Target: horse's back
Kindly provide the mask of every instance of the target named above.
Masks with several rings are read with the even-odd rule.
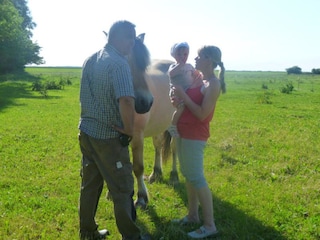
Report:
[[[166,60],[153,60],[152,62],[149,70],[150,72],[159,71],[163,73],[167,74],[167,72],[169,68],[169,67],[173,62],[174,61]]]
[[[150,90],[154,97],[154,101],[149,114],[147,123],[144,132],[144,137],[154,136],[164,132],[168,127],[170,125],[174,108],[171,103],[169,95],[170,86],[169,82],[169,78],[167,73],[169,66],[174,62],[166,60],[157,60],[153,61],[147,72],[147,82]]]

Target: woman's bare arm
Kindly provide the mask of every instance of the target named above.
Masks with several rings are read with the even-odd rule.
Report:
[[[216,79],[209,82],[204,91],[204,97],[201,105],[199,105],[193,102],[191,98],[185,93],[181,87],[177,86],[175,89],[175,95],[176,95],[183,100],[184,104],[198,119],[203,120],[212,112],[215,107],[218,98],[220,94],[220,83],[218,79]]]

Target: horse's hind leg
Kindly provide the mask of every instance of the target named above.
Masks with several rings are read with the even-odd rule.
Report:
[[[179,183],[179,178],[177,168],[177,161],[176,144],[176,140],[174,137],[171,142],[172,159],[172,169],[170,173],[170,183],[174,185]]]
[[[163,134],[162,149],[163,158],[164,162],[168,161],[168,159],[171,152],[172,156],[172,169],[170,173],[170,183],[174,185],[178,183],[179,183],[178,173],[177,168],[177,161],[176,142],[176,138],[172,138],[169,132],[167,131],[166,130]]]
[[[158,181],[162,179],[162,134],[155,136],[152,137],[153,141],[154,148],[155,152],[154,163],[153,171],[149,177],[149,183],[152,183]]]

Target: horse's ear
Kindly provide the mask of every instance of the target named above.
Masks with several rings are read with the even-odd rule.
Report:
[[[108,33],[104,31],[103,32],[107,38],[108,34]]]
[[[141,33],[143,34],[139,34],[137,37],[138,40],[139,38],[142,43],[144,42],[145,33]]]

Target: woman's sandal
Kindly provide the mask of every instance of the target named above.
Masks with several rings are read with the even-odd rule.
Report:
[[[205,238],[210,236],[211,237],[218,234],[218,231],[217,230],[213,231],[209,231],[203,226],[200,227],[200,228],[194,231],[188,233],[188,236],[194,239],[200,239]]]
[[[186,215],[185,217],[184,217],[180,219],[174,219],[173,218],[172,223],[178,224],[182,226],[190,224],[196,224],[200,222],[198,222],[190,221]]]

